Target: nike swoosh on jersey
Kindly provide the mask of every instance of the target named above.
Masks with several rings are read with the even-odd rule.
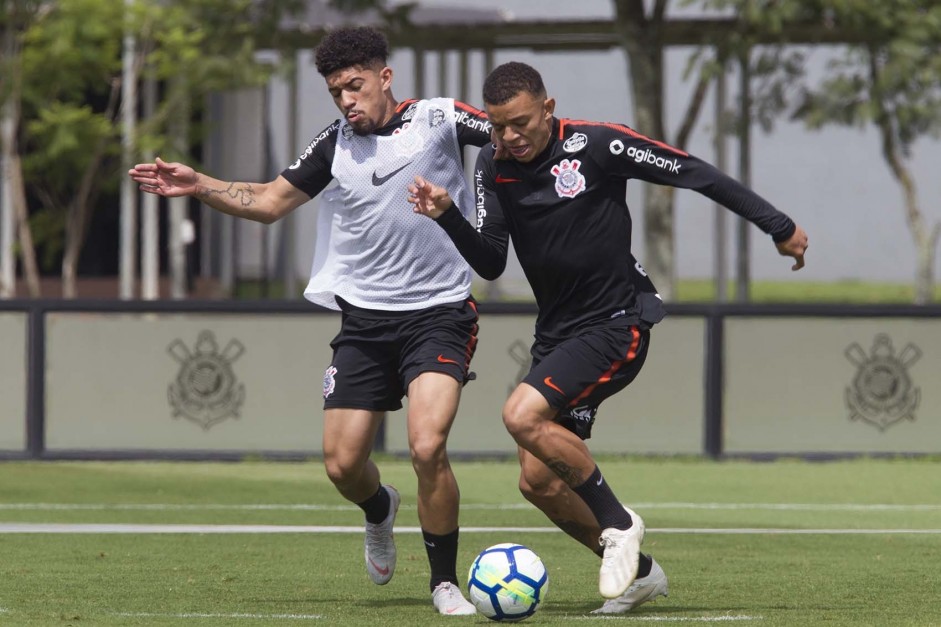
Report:
[[[450,359],[444,357],[443,355],[439,354],[436,360],[440,363],[448,363],[458,365],[460,364],[457,361]]]
[[[544,379],[544,383],[551,388],[559,392],[560,393],[564,394],[563,390],[561,389],[552,382],[552,378],[553,377],[549,376]]]
[[[398,168],[382,176],[378,176],[375,170],[372,176],[372,184],[375,186],[380,186],[390,179],[395,175],[413,163],[411,161]]]
[[[506,183],[521,182],[521,179],[513,178],[508,178],[498,174],[495,178],[495,183]]]

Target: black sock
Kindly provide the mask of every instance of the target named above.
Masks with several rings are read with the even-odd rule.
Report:
[[[362,502],[357,504],[365,513],[366,521],[370,523],[377,524],[381,523],[386,519],[389,514],[390,502],[390,496],[384,486],[380,485],[377,491],[374,495]]]
[[[457,586],[456,563],[457,558],[459,529],[444,535],[436,535],[421,529],[431,570],[430,587],[431,592],[442,582],[449,582]]]
[[[653,563],[652,558],[648,555],[641,553],[639,555],[639,564],[638,573],[636,578],[639,579],[645,577],[649,575],[652,568]]]
[[[598,522],[601,529],[616,528],[622,530],[629,529],[633,525],[630,516],[615,496],[602,475],[600,469],[596,466],[592,474],[587,481],[572,490],[588,505]]]

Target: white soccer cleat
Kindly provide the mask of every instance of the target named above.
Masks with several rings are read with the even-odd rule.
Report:
[[[367,522],[365,526],[365,559],[367,571],[370,578],[376,585],[383,585],[389,582],[393,576],[396,564],[396,549],[393,534],[393,525],[400,502],[400,496],[396,489],[391,486],[385,486],[390,498],[390,510],[385,520],[377,524]]]
[[[636,579],[630,586],[625,593],[616,598],[607,600],[602,607],[590,613],[594,614],[619,614],[624,613],[644,603],[653,601],[660,596],[668,596],[668,582],[665,573],[656,561],[653,561],[650,573],[645,577]]]
[[[602,596],[609,599],[614,599],[624,594],[636,577],[639,565],[639,558],[640,546],[644,538],[645,530],[643,521],[639,515],[625,507],[632,519],[632,526],[626,530],[621,530],[614,528],[609,528],[602,531],[600,542],[604,549],[599,579],[599,591]]]
[[[436,610],[443,615],[463,616],[476,614],[476,609],[473,604],[466,600],[459,588],[455,585],[449,582],[441,582],[434,590],[432,594],[433,603]]]

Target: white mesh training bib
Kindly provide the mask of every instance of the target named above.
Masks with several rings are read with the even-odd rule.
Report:
[[[322,193],[319,209],[316,246],[310,281],[304,293],[308,301],[337,310],[335,295],[358,307],[382,310],[415,310],[465,299],[470,295],[471,271],[446,234],[433,220],[413,212],[411,204],[407,202],[407,187],[418,173],[434,184],[444,187],[464,213],[473,210],[473,202],[466,181],[455,126],[455,110],[452,99],[433,99],[416,102],[410,119],[391,136],[356,135],[345,120],[341,120],[331,172],[340,185]]]

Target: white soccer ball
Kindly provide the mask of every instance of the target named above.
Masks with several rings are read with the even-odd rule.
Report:
[[[479,612],[488,618],[498,621],[514,621],[523,619],[533,614],[548,592],[548,575],[542,560],[530,549],[519,544],[501,543],[490,547],[481,552],[471,565],[468,577],[468,589],[470,599]]]

